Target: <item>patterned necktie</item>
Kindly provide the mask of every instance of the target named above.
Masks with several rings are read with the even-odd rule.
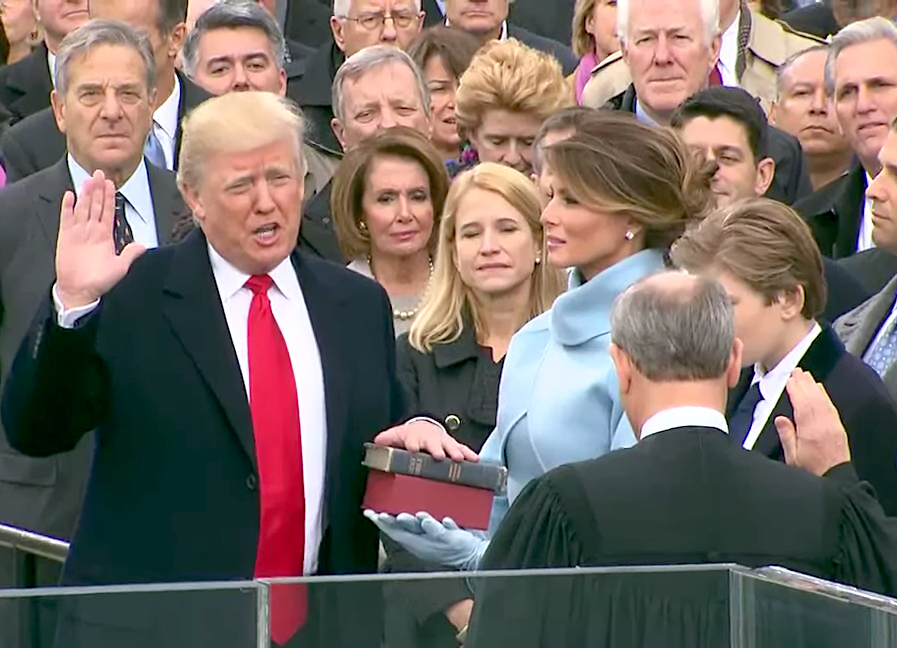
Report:
[[[897,323],[897,319],[894,319],[889,325],[888,330],[884,332],[875,345],[866,355],[865,361],[878,375],[883,377],[886,372],[891,366],[897,356]]]
[[[154,122],[150,130],[147,139],[145,147],[145,157],[155,166],[163,169],[167,169],[166,159],[162,145],[155,133],[156,122]]]
[[[730,417],[728,423],[730,439],[735,443],[742,447],[751,429],[753,421],[755,408],[763,399],[761,394],[759,381],[752,384],[739,403],[736,409]]]
[[[115,206],[113,228],[113,236],[116,256],[120,254],[124,247],[134,241],[133,233],[126,217],[125,209],[126,199],[120,191],[115,194]]]
[[[303,573],[305,536],[305,506],[299,408],[296,383],[287,346],[273,314],[268,293],[274,282],[269,275],[251,276],[245,284],[253,293],[248,319],[248,344],[250,403],[259,473],[261,514],[255,571],[255,578],[301,577]],[[277,644],[283,645],[305,624],[307,613],[307,593],[305,585],[276,585],[269,588],[269,602],[271,637]]]

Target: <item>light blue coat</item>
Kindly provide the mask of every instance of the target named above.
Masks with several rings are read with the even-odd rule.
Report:
[[[620,403],[617,378],[608,349],[610,341],[610,315],[614,299],[634,282],[664,269],[662,253],[656,250],[644,250],[612,266],[584,284],[578,271],[571,272],[568,291],[559,297],[549,311],[530,321],[512,338],[504,364],[500,386],[496,427],[482,448],[479,460],[508,467],[508,488],[506,496],[496,496],[493,506],[489,530],[494,533],[511,504],[528,482],[561,465],[598,457],[614,449],[632,446],[636,440]]]

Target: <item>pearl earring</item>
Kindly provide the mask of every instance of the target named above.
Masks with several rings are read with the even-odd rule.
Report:
[[[537,265],[541,263],[541,259],[540,257],[536,257],[535,260],[535,264]]]
[[[625,239],[629,241],[633,240],[636,234],[631,231],[627,231],[625,235]]]

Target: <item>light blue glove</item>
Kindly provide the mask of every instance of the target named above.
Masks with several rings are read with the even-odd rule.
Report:
[[[415,516],[405,513],[396,516],[367,509],[363,514],[369,519],[386,535],[422,560],[462,570],[475,571],[489,544],[489,535],[484,532],[474,532],[462,529],[450,518],[446,517],[441,523],[425,512],[420,512]]]

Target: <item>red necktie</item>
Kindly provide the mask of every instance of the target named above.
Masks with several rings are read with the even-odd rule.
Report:
[[[250,405],[259,471],[261,515],[255,574],[256,578],[301,577],[303,573],[305,530],[305,510],[300,421],[296,384],[287,347],[273,314],[268,293],[274,281],[267,275],[251,277],[245,284],[253,293],[248,319],[248,342]],[[307,615],[307,592],[304,586],[281,586],[269,587],[269,601],[271,638],[282,646],[304,625]]]
[[[721,74],[718,65],[715,65],[711,72],[709,76],[708,83],[710,87],[720,86],[723,85]]]

